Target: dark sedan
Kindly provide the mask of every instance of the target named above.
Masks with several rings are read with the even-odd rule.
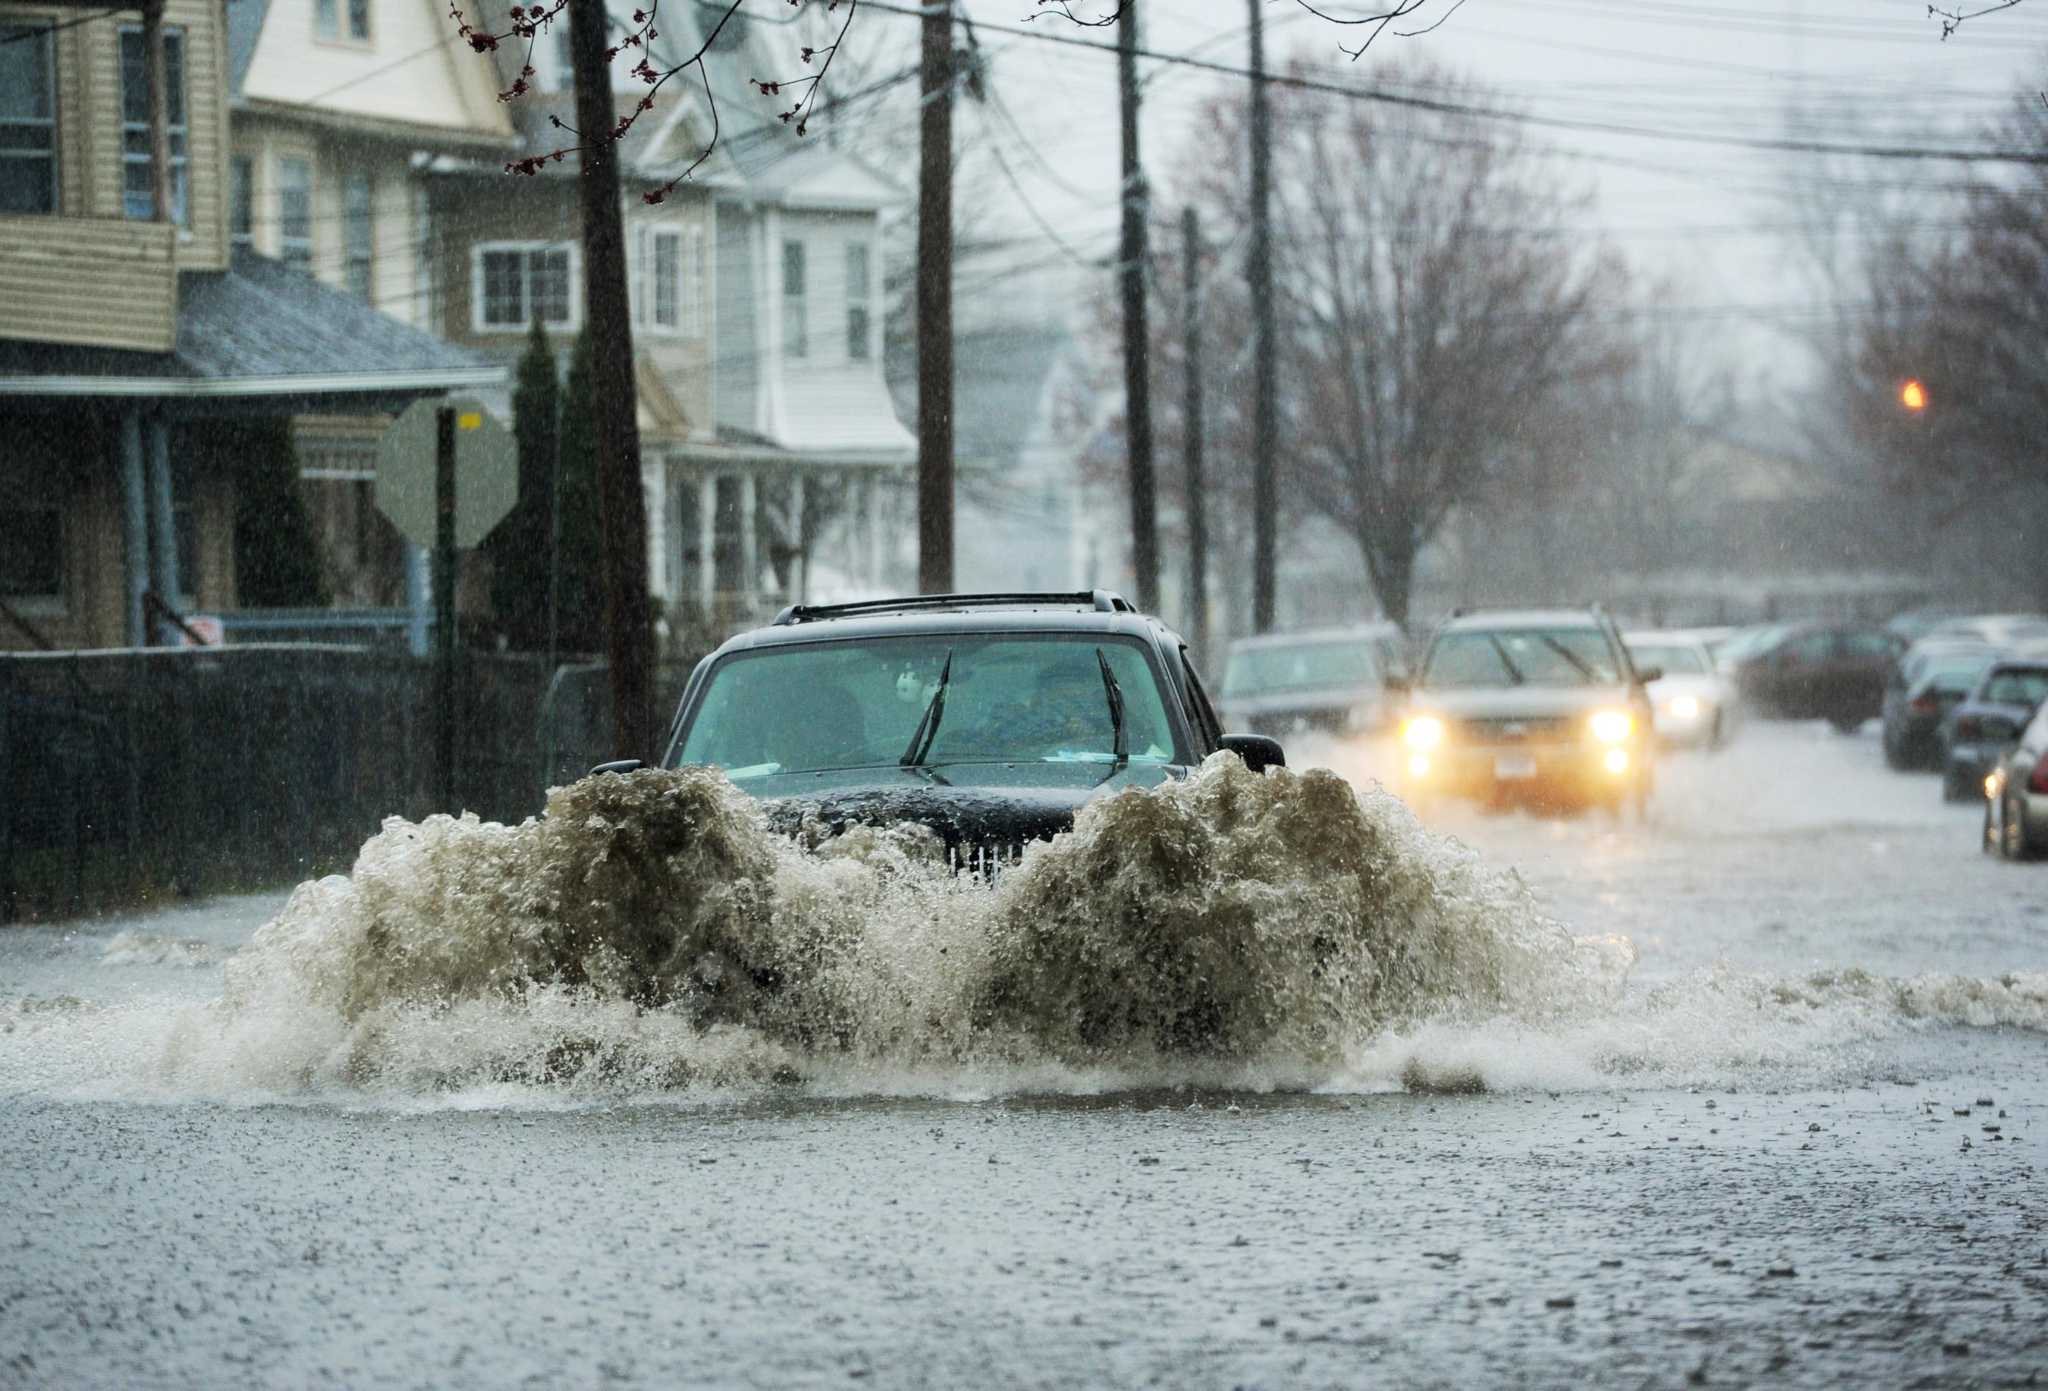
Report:
[[[1943,765],[1939,730],[1946,713],[1963,702],[1999,653],[1988,647],[1942,648],[1912,654],[1893,669],[1883,699],[1883,748],[1887,764],[1894,769],[1934,769]]]
[[[1967,699],[1955,706],[1943,720],[1940,735],[1943,752],[1943,793],[1945,800],[1962,801],[1980,793],[1986,776],[2013,744],[2048,693],[2048,659],[2004,659],[1988,667]]]
[[[1820,622],[1785,625],[1759,644],[1746,648],[1730,667],[1746,706],[1765,717],[1796,719],[1824,718],[1846,733],[1881,713],[1886,682],[1902,644],[1895,636],[1881,628]]]

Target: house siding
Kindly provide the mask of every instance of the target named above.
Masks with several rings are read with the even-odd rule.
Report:
[[[175,345],[176,270],[222,270],[227,261],[226,190],[221,174],[226,122],[224,34],[219,0],[169,0],[165,19],[183,34],[188,154],[188,226],[176,228],[126,219],[124,209],[118,27],[139,22],[139,12],[59,29],[52,35],[58,189],[56,214],[0,218],[0,337],[76,345],[164,351]],[[61,24],[78,16],[54,7],[8,6],[0,8],[6,18]]]

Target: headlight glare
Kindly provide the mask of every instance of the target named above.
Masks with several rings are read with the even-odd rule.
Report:
[[[1413,750],[1424,752],[1435,749],[1443,743],[1446,732],[1444,721],[1434,716],[1423,715],[1411,717],[1404,722],[1401,731],[1402,742]]]
[[[1592,716],[1590,726],[1594,737],[1602,743],[1614,744],[1626,741],[1634,731],[1634,718],[1629,712],[1621,710],[1602,710]]]
[[[1692,720],[1698,718],[1701,712],[1701,703],[1697,697],[1690,695],[1680,695],[1672,700],[1669,707],[1673,716],[1682,720]]]

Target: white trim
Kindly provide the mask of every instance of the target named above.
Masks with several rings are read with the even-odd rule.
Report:
[[[565,251],[568,258],[568,318],[560,322],[543,320],[549,330],[576,332],[582,328],[584,316],[580,242],[572,240],[498,240],[473,242],[470,247],[470,289],[471,331],[477,335],[523,334],[530,328],[531,316],[518,325],[495,323],[484,318],[485,303],[483,262],[486,253],[516,251],[530,253],[536,251]],[[530,278],[526,298],[531,306]]]
[[[0,396],[145,397],[228,398],[239,396],[424,391],[503,385],[507,369],[495,366],[425,371],[401,371],[211,379],[62,376],[0,378]]]

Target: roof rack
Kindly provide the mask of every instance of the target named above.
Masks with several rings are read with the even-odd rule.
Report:
[[[1136,613],[1136,608],[1119,594],[1101,589],[1091,591],[958,594],[912,596],[829,605],[791,605],[778,612],[772,625],[779,626],[868,614],[919,611],[942,611],[999,605],[1078,606],[1111,613]]]

